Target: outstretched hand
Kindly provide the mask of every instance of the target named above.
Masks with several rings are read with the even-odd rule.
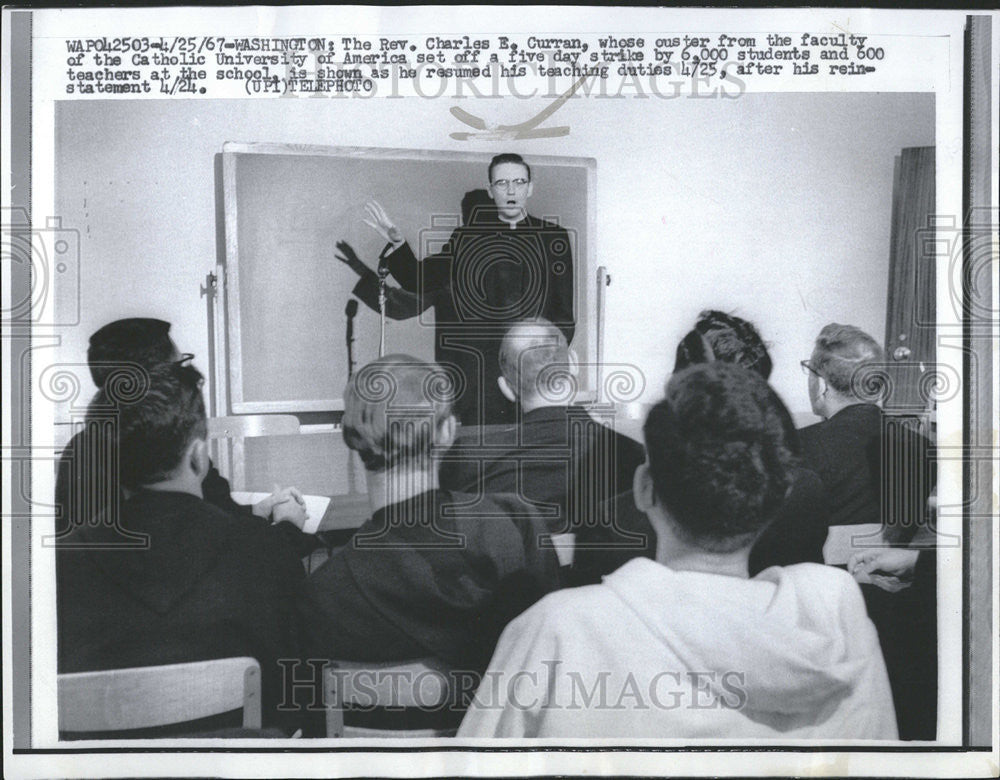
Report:
[[[870,583],[890,592],[897,592],[909,586],[913,578],[913,574],[920,550],[908,548],[879,548],[860,552],[853,554],[847,564],[848,570],[860,584]]]
[[[340,241],[336,243],[336,247],[339,253],[335,255],[336,259],[346,264],[360,276],[366,268],[351,245],[344,241]]]
[[[919,550],[908,548],[877,548],[853,554],[848,562],[848,571],[853,574],[862,572],[870,575],[875,573],[903,578],[911,578],[919,555]]]
[[[383,207],[377,201],[373,200],[366,203],[365,208],[368,218],[363,220],[366,224],[377,232],[386,241],[393,244],[403,243],[403,237],[401,232],[392,221]]]

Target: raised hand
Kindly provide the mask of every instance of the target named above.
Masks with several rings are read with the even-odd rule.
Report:
[[[363,220],[366,224],[377,232],[386,241],[393,244],[403,243],[403,237],[401,232],[392,221],[383,207],[377,201],[373,200],[366,203],[365,208],[368,218]]]
[[[352,246],[345,241],[340,241],[335,245],[339,253],[335,255],[336,259],[346,264],[356,273],[360,276],[367,269],[356,253]]]

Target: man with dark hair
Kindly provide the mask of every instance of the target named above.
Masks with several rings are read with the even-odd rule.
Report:
[[[150,318],[127,318],[114,321],[104,326],[90,336],[87,354],[88,366],[95,385],[100,389],[104,386],[109,375],[124,364],[134,363],[140,366],[153,366],[173,360],[177,350],[169,334],[171,323],[162,320]]]
[[[420,296],[419,310],[435,306],[435,358],[438,363],[455,365],[463,375],[465,390],[456,401],[456,410],[463,424],[485,424],[509,421],[514,407],[497,389],[499,340],[512,322],[541,316],[556,325],[571,344],[575,330],[573,245],[565,228],[529,215],[526,208],[534,186],[529,165],[517,154],[499,154],[491,160],[488,171],[493,207],[473,210],[467,223],[455,229],[442,249],[419,260],[383,208],[376,202],[368,203],[368,224],[389,242],[382,254],[388,269],[404,290]]]
[[[824,553],[829,564],[848,565],[861,584],[870,615],[878,628],[892,686],[901,739],[934,739],[936,735],[937,695],[936,589],[935,536],[928,501],[936,483],[935,464],[930,455],[930,442],[920,434],[914,421],[885,414],[877,403],[885,358],[882,348],[871,336],[855,326],[830,323],[821,330],[810,359],[802,361],[813,411],[824,420],[801,430],[802,459],[825,483],[829,497],[830,533]]]
[[[756,372],[766,380],[770,377],[773,366],[767,347],[754,325],[741,317],[716,310],[705,310],[700,313],[694,328],[680,341],[676,353],[674,371],[679,371],[692,365],[718,360],[738,364]]]
[[[552,593],[507,626],[485,677],[494,683],[481,686],[458,734],[464,737],[642,738],[893,739],[896,735],[892,702],[878,641],[855,582],[843,571],[810,563],[771,568],[750,579],[747,560],[754,541],[786,494],[791,460],[780,401],[760,377],[737,365],[715,362],[675,373],[667,387],[666,398],[651,410],[644,428],[648,461],[635,473],[635,498],[656,531],[656,560],[634,559],[604,579],[604,583]]]
[[[114,463],[113,442],[105,437],[106,425],[90,414],[82,430],[74,435],[60,458],[56,478],[55,501],[58,513],[56,539],[65,539],[76,529],[91,522],[101,513],[105,514],[104,521],[117,526],[115,515],[121,502],[123,486],[115,475],[107,470],[109,463]],[[171,362],[190,362],[194,355],[181,355],[169,335],[171,323],[151,318],[130,318],[113,321],[91,335],[88,350],[88,366],[95,384],[109,402],[117,401],[116,385],[120,382],[125,393],[129,387],[143,387],[148,369]],[[294,519],[300,527],[305,514],[301,495],[295,487],[281,490],[252,506],[241,506],[232,500],[228,482],[211,463],[202,484],[203,498],[225,510],[274,520]]]
[[[525,505],[543,508],[549,530],[554,534],[574,533],[595,523],[601,502],[631,487],[633,474],[644,457],[639,443],[601,424],[583,408],[572,406],[576,366],[561,330],[542,318],[512,324],[500,344],[498,384],[503,395],[518,406],[518,421],[504,426],[463,429],[442,466],[441,483],[468,493],[518,493]]]
[[[119,529],[105,523],[88,524],[73,535],[80,547],[56,546],[59,672],[74,672],[166,664],[239,656],[253,656],[262,666],[265,724],[293,727],[294,723],[275,709],[282,699],[279,658],[300,657],[294,600],[305,571],[295,551],[276,527],[248,522],[203,500],[201,485],[210,468],[200,373],[192,367],[168,362],[148,369],[144,386],[128,399],[114,399],[106,384],[92,405],[114,412],[122,480],[130,495],[120,508],[129,543],[124,545]]]
[[[347,544],[309,576],[302,605],[303,623],[309,635],[309,657],[366,661],[394,661],[433,656],[459,670],[483,669],[505,623],[558,584],[557,564],[553,550],[539,547],[546,530],[537,514],[518,506],[515,496],[476,497],[450,492],[439,487],[436,454],[451,445],[456,427],[450,394],[456,378],[434,364],[404,355],[389,355],[364,366],[347,382],[343,423],[344,443],[359,454],[365,466],[372,516]]]

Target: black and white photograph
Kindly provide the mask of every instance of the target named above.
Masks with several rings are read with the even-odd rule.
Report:
[[[4,755],[11,777],[633,775],[994,776],[1000,759],[997,710],[997,14],[990,12],[455,7],[4,9],[3,362]]]

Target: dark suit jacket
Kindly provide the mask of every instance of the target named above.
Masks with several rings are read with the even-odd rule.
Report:
[[[917,535],[933,543],[934,533],[927,511],[927,499],[937,481],[929,441],[912,428],[912,420],[885,415],[876,405],[858,404],[844,408],[830,418],[800,431],[803,460],[815,469],[827,487],[830,500],[831,526],[881,522],[886,540],[897,545],[918,544]],[[920,552],[911,586],[893,594],[868,583],[860,587],[871,619],[876,625],[893,695],[901,739],[934,739],[936,734],[937,696],[936,555],[932,548]]]
[[[275,709],[281,699],[281,671],[276,659],[301,657],[294,599],[305,573],[299,559],[278,529],[225,512],[194,496],[182,493],[142,490],[122,504],[122,522],[132,533],[146,536],[145,548],[124,547],[118,530],[106,523],[79,529],[73,537],[87,541],[87,548],[56,547],[59,672],[72,672],[166,664],[245,655],[257,658],[262,668],[264,724],[294,728],[298,715],[281,714]]]
[[[117,475],[108,472],[107,465],[113,458],[113,447],[102,424],[88,421],[82,430],[73,437],[61,455],[57,469],[55,493],[56,524],[56,543],[83,544],[76,536],[76,530],[85,527],[100,515],[103,523],[122,529],[129,529],[121,514],[125,496]],[[212,464],[202,483],[202,489],[204,500],[227,513],[239,515],[249,521],[266,526],[270,523],[253,515],[253,506],[237,504],[232,498],[229,483]],[[283,522],[276,526],[300,556],[308,555],[322,543],[314,536],[303,533],[291,523]]]
[[[481,499],[445,491],[430,491],[404,502],[380,509],[361,527],[351,541],[308,577],[300,605],[309,657],[339,660],[394,661],[433,656],[458,669],[482,671],[487,666],[500,633],[507,622],[559,584],[558,565],[553,549],[540,546],[546,528],[535,515],[519,513],[512,497],[496,496]]]
[[[913,429],[905,418],[893,418],[886,415],[874,404],[858,404],[844,408],[828,419],[799,431],[803,463],[820,477],[826,487],[829,498],[830,525],[848,525],[864,523],[882,523],[888,540],[905,544],[911,540],[917,531],[927,525],[927,501],[936,481],[928,440]]]
[[[466,379],[466,389],[456,400],[456,411],[464,424],[488,424],[509,421],[514,409],[497,388],[499,344],[508,326],[515,321],[542,316],[560,328],[570,344],[575,331],[573,246],[568,231],[554,224],[528,215],[515,229],[498,219],[495,208],[476,209],[471,224],[455,229],[439,253],[420,252],[425,256],[420,262],[406,242],[385,256],[389,269],[403,290],[418,296],[416,303],[392,301],[386,315],[399,314],[412,309],[412,316],[433,306],[435,325],[435,360],[454,365]],[[371,295],[361,300],[370,304]]]
[[[452,489],[472,493],[512,493],[520,496],[522,504],[542,512],[551,533],[575,532],[597,518],[600,507],[608,498],[631,488],[635,469],[645,460],[642,445],[603,425],[581,407],[541,407],[523,414],[520,425],[462,428],[453,446],[444,457],[440,473],[441,485]]]
[[[107,473],[106,464],[110,458],[111,448],[104,435],[104,429],[99,423],[87,422],[82,430],[74,435],[60,457],[57,469],[55,496],[57,514],[56,533],[66,532],[77,526],[87,524],[92,517],[120,505],[124,501],[118,476]],[[229,483],[212,465],[202,484],[204,499],[227,512],[251,515],[254,507],[237,504],[232,500]]]

